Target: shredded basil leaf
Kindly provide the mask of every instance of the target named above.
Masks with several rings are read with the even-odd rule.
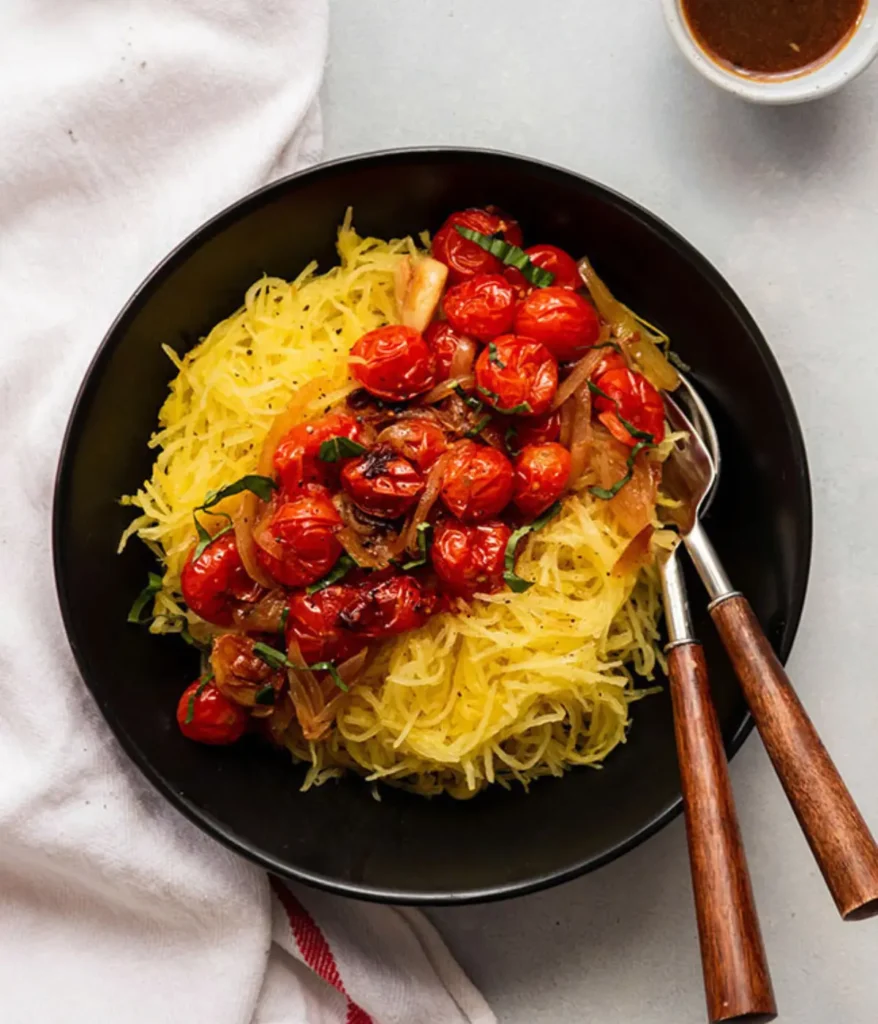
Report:
[[[255,695],[254,699],[256,704],[261,705],[274,705],[275,701],[275,693],[274,689],[271,685],[267,685],[258,691]]]
[[[520,450],[515,447],[513,443],[518,440],[517,432],[515,427],[510,426],[505,432],[504,439],[509,454],[514,457],[520,454]]]
[[[213,672],[209,670],[206,675],[202,677],[199,685],[190,695],[187,707],[187,712],[184,718],[184,724],[191,724],[194,717],[196,699],[198,698],[213,678]]]
[[[589,487],[589,492],[600,499],[605,500],[610,500],[632,479],[636,457],[640,451],[647,448],[654,447],[651,443],[644,441],[638,441],[636,445],[632,448],[631,453],[626,463],[627,471],[625,475],[617,481],[608,489],[595,486]]]
[[[616,405],[619,404],[613,398],[599,387],[593,382],[590,380],[586,382],[591,393],[602,397]]]
[[[211,535],[199,521],[196,512],[193,511],[193,517],[199,541],[192,556],[192,561],[197,561],[212,542],[229,533],[234,529],[234,524],[229,516],[224,513],[211,513],[215,515],[224,515],[229,520],[228,524],[215,534]]]
[[[530,283],[538,287],[545,287],[551,285],[555,279],[555,275],[548,271],[535,265],[521,248],[510,243],[497,236],[490,236],[462,226],[456,225],[456,229],[461,236],[473,242],[499,259],[507,265],[516,267],[526,279]]]
[[[135,600],[126,618],[129,623],[141,625],[149,622],[152,617],[142,618],[142,614],[148,603],[162,588],[162,577],[155,573],[149,572],[148,577],[148,583]]]
[[[330,462],[336,462],[342,459],[358,456],[367,451],[365,446],[344,436],[330,438],[320,445],[318,457],[323,461]]]
[[[286,627],[289,616],[289,606],[287,605],[282,610],[280,618],[280,626],[278,631],[282,637],[285,635]]]
[[[492,341],[488,343],[489,362],[501,369],[505,369],[506,365],[499,356],[498,350],[496,344]]]
[[[205,496],[203,504],[199,506],[199,510],[207,510],[227,498],[238,494],[244,491],[249,491],[255,494],[263,501],[269,501],[273,492],[278,488],[278,484],[270,477],[254,474],[249,474],[230,484],[217,490],[211,490]]]
[[[430,539],[430,535],[432,528],[431,524],[427,522],[422,522],[416,527],[419,555],[417,558],[402,565],[402,570],[407,571],[427,564]]]
[[[509,415],[528,414],[532,413],[532,408],[528,402],[523,402],[511,408],[506,409],[494,404],[493,407],[496,412],[502,415]],[[499,395],[480,385],[477,388],[480,393],[484,395],[493,403],[499,403],[500,399]]]
[[[313,671],[326,671],[329,673],[337,687],[345,692],[349,692],[349,688],[340,675],[335,665],[329,661],[325,661],[312,664],[308,667]]]
[[[529,581],[519,576],[515,571],[515,562],[517,547],[523,537],[530,533],[541,529],[558,514],[561,508],[561,502],[557,501],[543,513],[529,524],[524,525],[512,533],[506,547],[504,560],[505,568],[503,578],[511,590],[517,593],[524,592],[533,585],[533,581]]]
[[[322,578],[306,588],[307,594],[311,595],[320,591],[336,583],[344,577],[350,571],[356,567],[356,563],[347,553],[343,553],[335,564],[332,570]]]
[[[486,415],[476,423],[474,427],[464,433],[463,437],[470,438],[478,437],[481,432],[491,421],[491,415]]]
[[[479,399],[474,396],[467,394],[458,383],[453,390],[465,403],[470,408],[479,413],[483,408],[483,404]]]
[[[256,642],[253,646],[253,653],[273,669],[278,670],[282,668],[297,668],[289,659],[285,653],[269,645],[262,642]]]

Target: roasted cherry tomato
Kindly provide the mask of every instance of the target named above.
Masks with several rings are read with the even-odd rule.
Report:
[[[390,325],[369,332],[361,337],[351,349],[351,374],[370,393],[388,401],[406,401],[431,388],[436,379],[436,359],[420,333],[412,328],[401,325]]]
[[[392,447],[382,444],[369,451],[365,456],[350,460],[342,471],[341,478],[342,486],[357,506],[370,514],[386,518],[396,518],[405,514],[417,501],[425,485],[421,472],[408,460],[396,454]]]
[[[533,417],[522,419],[514,419],[512,425],[507,429],[505,438],[507,445],[512,452],[516,454],[528,445],[541,444],[558,440],[560,433],[560,414],[557,410],[538,417]]]
[[[571,468],[571,455],[567,448],[557,443],[551,442],[537,445],[529,445],[522,450],[515,463],[513,502],[527,518],[536,518],[558,500],[566,488]]]
[[[486,342],[510,330],[515,314],[516,298],[514,290],[507,280],[500,275],[486,274],[470,278],[450,288],[444,298],[443,307],[448,320],[454,330],[469,337]]]
[[[500,412],[514,412],[519,415],[538,416],[548,412],[557,389],[558,381],[558,367],[555,358],[545,346],[538,342],[514,335],[506,335],[498,338],[483,350],[476,362],[475,379],[481,396]]]
[[[468,342],[446,321],[435,321],[429,325],[424,334],[424,338],[435,355],[437,367],[436,381],[441,381],[449,378],[452,364],[460,345]]]
[[[494,517],[508,504],[512,492],[513,472],[511,464],[503,454],[494,448],[466,440],[455,445],[445,466],[440,494],[445,505],[451,513],[464,522],[479,522]]]
[[[399,454],[413,463],[421,472],[427,472],[448,446],[448,436],[439,424],[424,416],[405,419],[400,419],[382,432],[382,439]]]
[[[322,443],[335,437],[343,437],[362,444],[364,439],[364,429],[355,417],[342,413],[332,413],[318,420],[294,426],[280,441],[274,454],[274,466],[286,494],[293,495],[313,484],[331,486],[337,481],[338,464],[320,460],[319,454]]]
[[[194,549],[187,559],[181,574],[181,589],[184,600],[190,610],[203,619],[215,625],[226,626],[233,624],[233,611],[242,603],[255,601],[262,591],[261,587],[251,579],[244,568],[238,550],[234,533],[230,532],[222,535],[208,545],[197,560],[193,559]]]
[[[306,662],[310,664],[322,661],[342,662],[360,651],[365,641],[340,624],[340,614],[358,604],[360,595],[357,588],[346,583],[328,587],[310,596],[305,590],[295,591],[290,598],[286,629],[286,639],[288,646],[292,639],[297,642]]]
[[[343,522],[328,496],[310,494],[297,497],[280,505],[272,515],[264,529],[266,545],[274,554],[260,545],[260,537],[256,536],[257,546],[256,550],[258,562],[277,581],[289,587],[303,586],[313,583],[326,574],[341,554],[343,548],[336,535],[343,527]]]
[[[467,525],[454,520],[447,520],[437,527],[431,549],[431,557],[434,569],[442,582],[456,594],[466,596],[478,591],[489,592],[499,588],[502,582],[506,547],[511,535],[510,528],[501,522],[491,521],[475,525]]]
[[[206,744],[219,745],[230,744],[238,740],[246,729],[248,716],[244,709],[228,700],[212,683],[199,680],[190,685],[183,693],[178,704],[176,716],[180,730],[187,738]]]
[[[435,609],[436,599],[434,595],[425,590],[418,580],[411,576],[396,575],[374,583],[368,581],[358,585],[356,596],[339,614],[338,621],[341,628],[351,631],[355,636],[367,638],[379,638],[402,633],[419,627],[424,624]]]
[[[515,321],[515,333],[542,342],[560,362],[575,360],[599,340],[600,332],[600,322],[597,312],[582,296],[565,288],[552,286],[535,290],[522,301],[517,310]]]
[[[458,225],[486,235],[499,234],[511,244],[520,245],[522,238],[518,223],[494,211],[479,209],[469,209],[451,214],[434,237],[432,245],[433,257],[449,266],[449,282],[454,283],[477,274],[498,273],[502,270],[501,262],[477,244],[461,236],[456,229]]]
[[[604,395],[598,394],[594,395],[594,406],[599,415],[599,419],[616,439],[632,447],[641,439],[633,437],[623,423],[622,418],[636,429],[650,435],[654,443],[659,443],[664,437],[664,408],[660,394],[643,375],[631,369],[610,369],[595,380],[595,385]]]
[[[591,375],[591,380],[595,381],[605,373],[609,372],[610,370],[627,369],[627,364],[623,356],[610,347],[607,347]]]
[[[574,290],[583,287],[583,282],[579,274],[576,263],[571,256],[561,249],[549,244],[531,246],[525,252],[535,266],[550,272],[555,276],[551,286]],[[516,267],[508,267],[503,274],[513,286],[520,297],[524,297],[535,288]]]

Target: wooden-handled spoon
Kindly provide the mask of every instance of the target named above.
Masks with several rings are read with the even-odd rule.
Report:
[[[686,432],[665,464],[664,486],[691,514],[687,528],[681,528],[682,537],[710,597],[710,611],[742,687],[747,703],[779,778],[843,918],[859,919],[878,914],[878,846],[770,645],[746,598],[733,588],[698,519],[700,498],[710,487],[715,471],[712,458],[701,436],[674,399],[665,394],[666,415],[673,429]],[[702,420],[710,424],[710,416],[691,384],[681,375],[687,406],[699,405]]]
[[[705,990],[709,1019],[713,1022],[741,1020],[770,1022],[776,1015],[776,1007],[736,813],[721,736],[709,688],[706,663],[702,647],[692,632],[678,548],[660,563],[668,637],[668,669]]]

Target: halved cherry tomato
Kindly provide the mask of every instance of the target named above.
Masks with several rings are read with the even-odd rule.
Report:
[[[442,427],[431,419],[422,416],[399,420],[386,429],[382,436],[386,443],[402,456],[415,464],[420,471],[427,472],[448,446],[448,437]]]
[[[234,533],[229,532],[212,541],[197,560],[193,559],[194,547],[181,572],[181,589],[184,601],[191,611],[203,619],[215,625],[228,626],[233,623],[233,613],[240,604],[257,600],[263,589],[251,579],[244,567],[239,554]]]
[[[548,244],[534,245],[524,251],[534,265],[550,272],[555,276],[551,286],[574,290],[583,287],[583,282],[579,274],[576,263],[570,255],[558,247]],[[519,297],[524,297],[535,288],[516,267],[510,267],[505,270],[504,275],[514,287]]]
[[[596,394],[594,398],[594,406],[599,415],[599,419],[616,439],[633,448],[638,441],[622,423],[622,418],[637,430],[651,435],[653,442],[658,443],[664,438],[664,409],[661,396],[652,384],[641,374],[629,369],[616,368],[603,373],[595,382],[595,386],[607,396]]]
[[[338,464],[319,460],[320,445],[334,437],[343,437],[360,443],[364,442],[364,429],[355,417],[342,413],[331,413],[318,420],[301,424],[292,428],[280,441],[274,455],[274,466],[286,494],[291,496],[313,484],[332,486],[338,479]]]
[[[431,550],[431,557],[434,568],[441,581],[455,593],[466,597],[477,591],[488,592],[498,589],[502,582],[506,547],[511,535],[511,529],[500,521],[491,521],[475,525],[467,525],[455,520],[446,520],[437,527]]]
[[[566,487],[571,469],[571,455],[567,448],[557,443],[549,443],[526,446],[515,461],[513,502],[528,519],[537,517],[559,499]]]
[[[576,360],[590,347],[598,341],[600,334],[600,322],[597,312],[582,296],[565,288],[552,286],[535,290],[522,301],[517,310],[515,321],[515,333],[542,342],[560,362]]]
[[[346,609],[353,608],[359,600],[359,592],[355,586],[340,584],[328,587],[310,596],[305,590],[295,591],[290,597],[286,631],[286,642],[296,639],[306,663],[325,661],[342,662],[360,651],[365,642],[340,624],[340,616]]]
[[[200,679],[190,685],[183,693],[178,704],[176,715],[180,731],[188,738],[205,744],[218,745],[230,744],[238,740],[246,729],[248,718],[246,711],[223,696],[213,683],[204,683]]]
[[[326,574],[341,554],[342,546],[336,535],[344,526],[339,514],[327,496],[309,493],[280,504],[264,528],[271,545],[279,554],[273,555],[260,546],[258,535],[256,553],[260,565],[278,582],[291,587],[304,586],[314,582]]]
[[[440,494],[443,502],[450,512],[463,522],[479,522],[496,516],[508,503],[512,494],[513,472],[510,461],[497,449],[466,440],[459,442],[454,448],[445,466]]]
[[[558,367],[555,358],[545,346],[528,338],[511,335],[500,336],[482,352],[476,362],[475,377],[481,396],[500,412],[516,411],[519,415],[542,415],[548,411],[557,389],[558,379]]]
[[[342,470],[341,481],[344,489],[358,507],[369,513],[386,518],[396,518],[405,514],[417,501],[426,484],[421,472],[408,460],[396,454],[393,448],[387,445],[379,445],[368,452],[365,456],[350,460]]]
[[[510,330],[515,314],[516,299],[514,290],[505,278],[497,274],[486,274],[470,278],[450,288],[444,298],[443,307],[449,323],[459,333],[486,342]]]
[[[522,240],[521,232],[517,222],[492,209],[488,210],[475,208],[453,213],[448,217],[433,239],[432,250],[433,257],[449,266],[449,282],[454,283],[477,274],[501,272],[501,262],[477,244],[465,238],[458,233],[456,226],[466,227],[485,235],[500,234],[511,244],[520,245]]]
[[[435,609],[436,597],[430,593],[412,576],[395,575],[375,583],[367,581],[357,586],[356,595],[338,615],[339,626],[359,637],[376,638],[399,634],[419,627],[424,624]]]
[[[557,410],[538,417],[533,417],[520,419],[515,418],[511,427],[507,429],[506,442],[511,451],[515,453],[520,452],[525,446],[557,441],[560,434],[560,414]]]
[[[433,386],[436,375],[436,359],[420,333],[412,328],[401,325],[390,325],[368,332],[352,346],[350,370],[354,378],[370,393],[388,401],[408,401]]]
[[[448,379],[454,358],[462,339],[460,335],[447,321],[435,321],[429,325],[424,334],[424,338],[436,357],[437,372],[436,377],[437,381]]]

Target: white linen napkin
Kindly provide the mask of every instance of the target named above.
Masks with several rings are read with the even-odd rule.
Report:
[[[0,552],[0,1016],[5,1024],[147,1024],[204,1021],[214,1024],[398,1024],[491,1024],[493,1016],[422,917],[412,912],[345,901],[283,885],[271,896],[266,874],[217,845],[167,806],[127,761],[104,724],[76,671],[62,628],[54,594],[49,534],[53,480],[60,441],[79,381],[111,319],[148,270],[182,237],[239,195],[318,156],[322,138],[316,101],[328,39],[326,0],[5,0],[0,7],[0,447]]]

